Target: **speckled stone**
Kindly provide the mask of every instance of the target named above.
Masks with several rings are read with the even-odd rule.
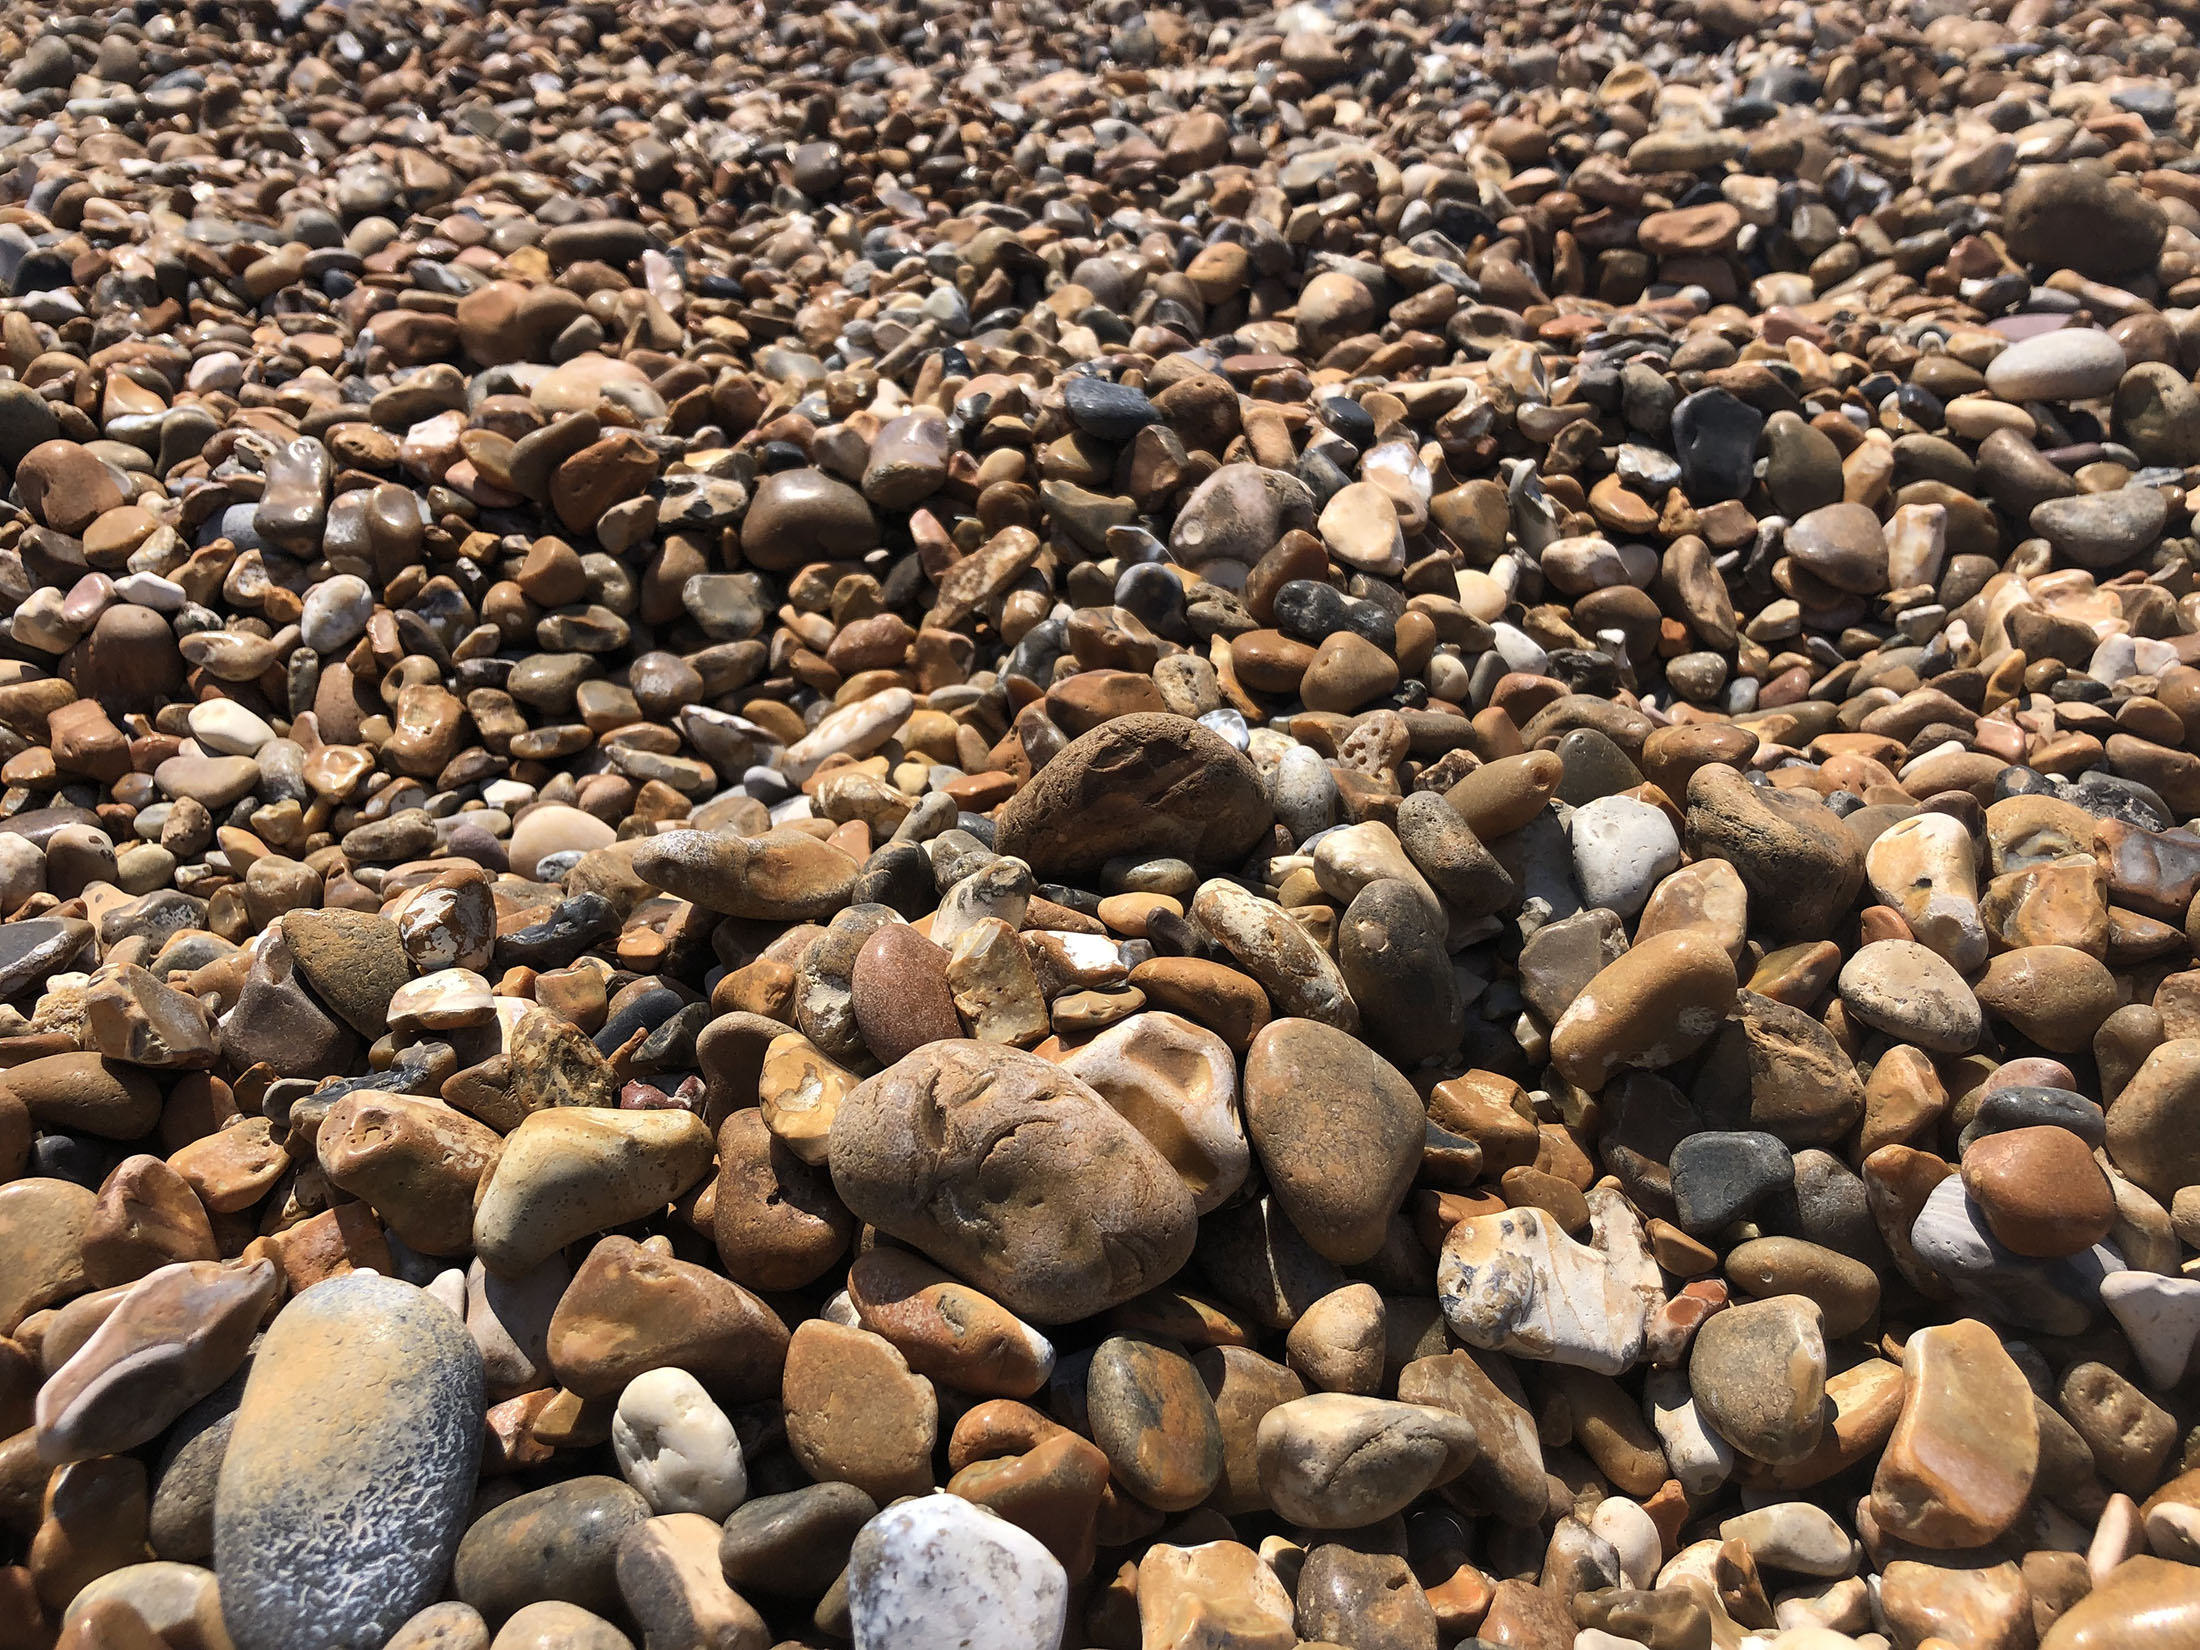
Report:
[[[276,1317],[256,1355],[221,1471],[215,1511],[215,1567],[222,1579],[223,1617],[238,1650],[376,1650],[402,1623],[435,1599],[452,1562],[474,1487],[483,1438],[484,1383],[481,1356],[455,1313],[416,1288],[384,1277],[355,1274],[329,1280],[298,1296]]]

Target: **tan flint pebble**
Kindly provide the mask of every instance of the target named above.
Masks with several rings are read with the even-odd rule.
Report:
[[[2033,1630],[2031,1593],[2016,1562],[1987,1565],[1942,1567],[1904,1558],[1888,1564],[1881,1577],[1879,1605],[1898,1640],[1922,1645],[1939,1643],[2012,1646],[2027,1642]]]
[[[1179,1348],[1148,1337],[1117,1335],[1103,1341],[1093,1354],[1085,1381],[1085,1408],[1091,1437],[1107,1457],[1114,1479],[1144,1504],[1166,1512],[1182,1512],[1202,1502],[1218,1482],[1223,1466],[1224,1440],[1214,1404],[1190,1358]]]
[[[979,1286],[1017,1316],[1043,1325],[1090,1316],[1168,1278],[1188,1259],[1196,1236],[1191,1195],[1165,1159],[1091,1088],[1049,1062],[1018,1050],[967,1041],[929,1044],[854,1090],[840,1108],[829,1144],[832,1181],[849,1210]]]
[[[1698,927],[1711,931],[1738,966],[1748,933],[1748,890],[1732,865],[1721,859],[1705,859],[1670,873],[1654,887],[1637,923],[1636,943],[1662,933]]]
[[[1313,1302],[1291,1328],[1286,1339],[1286,1360],[1290,1368],[1316,1390],[1379,1395],[1385,1364],[1387,1318],[1381,1294],[1369,1283],[1352,1283]]]
[[[0,1250],[12,1258],[9,1265],[0,1271],[0,1333],[12,1333],[28,1313],[81,1292],[88,1285],[82,1249],[84,1232],[98,1205],[95,1193],[70,1181],[31,1177],[0,1186]]]
[[[632,1641],[607,1620],[579,1606],[561,1601],[545,1600],[525,1605],[508,1619],[491,1642],[491,1650],[633,1650]]]
[[[1537,751],[1484,763],[1445,792],[1445,800],[1461,816],[1477,838],[1487,841],[1520,829],[1538,816],[1556,793],[1563,776],[1563,763],[1554,752]]]
[[[955,937],[946,976],[954,1006],[972,1040],[1026,1047],[1045,1038],[1050,1027],[1047,1003],[1029,956],[1010,924],[999,917],[983,917]]]
[[[1618,1071],[1630,1067],[1662,1067],[1683,1059],[1707,1041],[1734,1005],[1737,985],[1733,962],[1713,931],[1692,927],[1661,934],[1640,943],[1600,971],[1580,993],[1551,1030],[1551,1061],[1568,1081],[1591,1091],[1601,1089]]]
[[[1143,1554],[1137,1567],[1137,1604],[1144,1644],[1157,1650],[1226,1643],[1236,1650],[1295,1650],[1300,1641],[1295,1630],[1292,1598],[1276,1575],[1254,1550],[1234,1541],[1214,1541],[1189,1547],[1156,1543]]]
[[[789,1449],[813,1480],[852,1483],[882,1505],[901,1496],[928,1494],[932,1488],[932,1454],[938,1427],[938,1404],[931,1382],[913,1373],[899,1351],[878,1335],[812,1318],[799,1325],[787,1349],[783,1398]]]
[[[2068,1130],[2052,1126],[2035,1126],[1982,1135],[1963,1155],[1960,1171],[1966,1192],[1978,1206],[1996,1240],[2019,1255],[2051,1258],[2080,1253],[2107,1237],[2115,1223],[2117,1208],[2114,1192],[2082,1140]]]
[[[630,1528],[620,1540],[615,1567],[621,1597],[647,1644],[670,1643],[704,1646],[711,1650],[764,1650],[772,1638],[761,1616],[729,1585],[719,1559],[720,1522],[691,1511],[655,1516]]]
[[[1687,782],[1685,847],[1693,859],[1720,858],[1732,863],[1750,893],[1751,908],[1774,934],[1793,939],[1822,939],[1849,909],[1864,879],[1864,851],[1847,825],[1810,795],[1751,785],[1732,767],[1714,763],[1697,768]]]
[[[1084,1575],[1091,1570],[1097,1545],[1099,1518],[1111,1494],[1108,1458],[1091,1442],[1066,1428],[1052,1431],[1019,1454],[969,1462],[954,1473],[947,1488],[952,1493],[996,1513],[1038,1538],[1072,1574]]]
[[[2120,1006],[2114,978],[2102,961],[2067,946],[2046,945],[2005,952],[1991,959],[1983,976],[1973,985],[1979,1002],[1987,1011],[2048,1051],[2062,1054],[2087,1049],[2099,1025]]]
[[[193,1650],[220,1650],[229,1640],[221,1621],[218,1583],[212,1570],[191,1563],[156,1561],[125,1565],[91,1581],[72,1598],[61,1615],[64,1646],[75,1633],[89,1646],[105,1643],[106,1630],[88,1618],[98,1616],[112,1622],[117,1611],[134,1614],[151,1647],[172,1643]]]
[[[1250,1153],[1238,1115],[1237,1069],[1227,1044],[1213,1032],[1166,1011],[1132,1014],[1064,1057],[1061,1067],[1090,1085],[1172,1163],[1192,1193],[1196,1212],[1205,1215],[1228,1200],[1242,1185],[1250,1164]]]
[[[201,1261],[166,1266],[131,1285],[98,1328],[40,1388],[36,1405],[40,1458],[54,1464],[133,1449],[153,1439],[189,1406],[211,1392],[237,1368],[280,1290],[276,1267],[265,1259],[235,1264]]]
[[[2124,1560],[2054,1623],[2040,1641],[2040,1650],[2185,1650],[2200,1633],[2200,1567],[2142,1555]]]
[[[757,1082],[757,1103],[764,1122],[775,1138],[805,1164],[819,1166],[826,1161],[832,1124],[842,1102],[860,1079],[819,1050],[805,1035],[791,1031],[776,1038],[767,1048]]]
[[[409,1246],[431,1255],[462,1254],[471,1243],[475,1191],[502,1151],[503,1143],[493,1130],[458,1111],[435,1102],[365,1090],[345,1097],[324,1117],[316,1137],[317,1160],[331,1184],[374,1206],[390,1230]]]
[[[506,1139],[502,1153],[486,1179],[474,1212],[473,1247],[490,1268],[508,1277],[523,1274],[571,1241],[656,1211],[700,1180],[710,1169],[714,1152],[710,1132],[700,1119],[685,1111],[605,1111],[594,1108],[564,1107],[530,1114]]]
[[[27,1106],[33,1121],[48,1128],[83,1132],[114,1140],[135,1140],[151,1130],[161,1112],[161,1088],[152,1074],[90,1052],[53,1054],[16,1065],[5,1073],[4,1084]]]
[[[1799,1294],[1734,1305],[1708,1318],[1697,1333],[1689,1359],[1689,1387],[1710,1426],[1742,1453],[1776,1467],[1803,1460],[1817,1447],[1825,1424],[1827,1361],[1822,1314],[1816,1302]]]
[[[1258,1425],[1260,1480],[1273,1508],[1286,1519],[1318,1529],[1358,1528],[1376,1522],[1405,1507],[1425,1489],[1457,1476],[1474,1458],[1473,1428],[1461,1417],[1425,1406],[1338,1393],[1325,1393],[1294,1400],[1269,1411]]]
[[[695,830],[683,830],[647,839],[633,854],[633,870],[643,881],[705,908],[731,916],[787,922],[827,919],[847,904],[858,867],[846,854],[799,830],[777,829],[754,838],[721,836]]]
[[[2161,1042],[2149,1052],[2108,1108],[2106,1147],[2117,1169],[2156,1198],[2179,1199],[2187,1186],[2200,1184],[2200,1038],[2181,1038]]]
[[[1129,983],[1143,993],[1156,1008],[1174,1012],[1217,1034],[1232,1051],[1242,1054],[1271,1016],[1270,1004],[1262,986],[1247,973],[1202,958],[1158,957],[1139,963],[1131,972]]]
[[[1025,1398],[1043,1387],[1054,1366],[1054,1349],[1044,1337],[983,1294],[912,1253],[883,1245],[859,1257],[849,1269],[846,1290],[862,1327],[892,1342],[916,1372],[969,1394]]]
[[[756,1401],[775,1390],[788,1347],[788,1330],[768,1304],[707,1267],[679,1260],[663,1250],[663,1238],[641,1245],[621,1235],[601,1239],[574,1273],[550,1319],[544,1344],[550,1366],[561,1385],[584,1399],[612,1399],[637,1376],[655,1367],[678,1367],[694,1375],[714,1393],[731,1402]]]
[[[1233,955],[1284,1015],[1317,1021],[1348,1033],[1358,1031],[1358,1013],[1335,962],[1282,907],[1219,878],[1202,884],[1193,898],[1192,917]]]
[[[1832,1249],[1799,1238],[1776,1236],[1751,1239],[1736,1245],[1727,1255],[1725,1269],[1729,1281],[1758,1299],[1797,1293],[1816,1301],[1825,1317],[1825,1334],[1842,1340],[1865,1328],[1877,1314],[1880,1298],[1880,1280],[1868,1264]]]
[[[84,1265],[91,1281],[102,1286],[129,1281],[170,1262],[216,1259],[218,1253],[207,1211],[185,1180],[158,1157],[140,1153],[119,1163],[98,1189],[98,1204],[82,1236]]]
[[[383,1650],[488,1650],[491,1634],[479,1611],[454,1599],[430,1605],[406,1621],[389,1640]]]
[[[1870,1506],[1882,1529],[1897,1538],[1927,1548],[1972,1548],[1994,1540],[2018,1518],[2030,1494],[2039,1459],[2039,1435],[2031,1389],[1993,1330],[1976,1319],[1963,1319],[1914,1331],[1904,1347],[1904,1408],[1874,1476]]]
[[[1924,812],[1898,822],[1878,836],[1865,856],[1866,874],[1877,900],[1898,910],[1916,938],[1961,973],[1970,973],[1986,960],[1987,937],[1978,906],[1978,887],[1971,835],[1958,820],[1944,813]]]
[[[1223,1345],[1200,1349],[1192,1359],[1213,1401],[1223,1441],[1223,1466],[1209,1503],[1228,1517],[1261,1510],[1269,1504],[1259,1476],[1257,1434],[1261,1419],[1278,1405],[1306,1395],[1305,1385],[1294,1372],[1245,1346]]]
[[[1837,984],[1843,1004],[1868,1026],[1911,1045],[1939,1053],[1964,1053],[1976,1044],[1984,1023],[1979,1005],[1960,973],[1940,955],[1913,940],[1885,939],[1862,945],[1841,969]]]
[[[1382,1246],[1390,1217],[1400,1208],[1420,1159],[1426,1124],[1418,1096],[1394,1067],[1347,1033],[1309,1019],[1272,1020],[1255,1039],[1244,1064],[1246,1128],[1274,1194],[1299,1232],[1316,1251],[1343,1265],[1369,1260]]]
[[[718,1134],[718,1170],[710,1189],[711,1234],[721,1266],[734,1281],[758,1290],[793,1289],[812,1282],[845,1253],[858,1223],[840,1201],[825,1169],[805,1164],[769,1132],[757,1108],[747,1108],[728,1115]]]

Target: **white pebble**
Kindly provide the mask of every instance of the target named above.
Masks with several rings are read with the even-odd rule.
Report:
[[[718,1521],[731,1513],[747,1496],[746,1468],[732,1423],[691,1373],[667,1366],[636,1376],[622,1391],[612,1422],[612,1447],[622,1474],[657,1514],[696,1513]]]
[[[917,1646],[954,1646],[956,1650],[1057,1650],[1066,1625],[1068,1582],[1063,1566],[1033,1535],[958,1496],[942,1493],[901,1502],[874,1517],[856,1537],[847,1571],[847,1596],[855,1650],[905,1650]]]

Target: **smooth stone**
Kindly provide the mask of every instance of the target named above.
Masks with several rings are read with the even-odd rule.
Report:
[[[257,1350],[222,1465],[215,1509],[215,1568],[221,1579],[223,1620],[238,1650],[357,1650],[380,1643],[438,1596],[459,1545],[482,1449],[483,1367],[479,1352],[452,1311],[412,1286],[366,1272],[330,1279],[295,1297],[277,1316]]]
[[[396,922],[377,914],[339,909],[289,911],[283,916],[283,931],[300,973],[316,995],[363,1037],[378,1037],[388,1030],[387,1013],[392,996],[413,977]]]
[[[753,1593],[814,1599],[827,1590],[846,1565],[853,1540],[879,1509],[871,1498],[851,1484],[831,1482],[749,1499],[724,1522],[718,1555],[724,1575],[736,1588]]]
[[[1404,1556],[1394,1553],[1362,1552],[1339,1542],[1315,1546],[1300,1571],[1296,1621],[1311,1642],[1355,1645],[1356,1650],[1434,1650],[1439,1642],[1437,1615]]]
[[[861,1326],[891,1342],[916,1373],[969,1394],[1026,1398],[1044,1386],[1055,1365],[1055,1352],[1046,1338],[988,1297],[909,1251],[884,1245],[859,1256],[847,1272],[847,1294]]]
[[[2173,1038],[2155,1046],[2108,1107],[2104,1145],[2117,1169],[2159,1200],[2172,1200],[2185,1185],[2200,1184],[2200,1038]]]
[[[1247,1133],[1273,1193],[1294,1226],[1319,1253],[1344,1265],[1368,1261],[1382,1248],[1391,1216],[1400,1208],[1420,1162],[1425,1132],[1424,1110],[1412,1087],[1396,1069],[1347,1033],[1309,1019],[1272,1020],[1255,1038],[1245,1062],[1244,1104]]]
[[[2146,1376],[2148,1387],[2165,1393],[2188,1379],[2200,1350],[2200,1280],[2128,1270],[2111,1272],[2099,1284],[2100,1300],[2123,1331]]]
[[[1165,1280],[1189,1259],[1196,1236],[1191,1194],[1164,1156],[1090,1087],[1052,1063],[1015,1049],[967,1041],[931,1043],[856,1088],[841,1104],[831,1133],[830,1162],[834,1185],[850,1211],[984,1289],[1017,1315],[1042,1325],[1088,1317]]]
[[[932,1382],[912,1373],[901,1353],[881,1335],[813,1318],[796,1327],[787,1353],[783,1404],[789,1452],[814,1480],[853,1483],[879,1504],[926,1493],[933,1487],[932,1458],[940,1414]]]
[[[1685,844],[1692,859],[1722,858],[1734,866],[1748,890],[1753,912],[1761,912],[1770,931],[1786,938],[1821,939],[1848,912],[1864,879],[1864,851],[1846,825],[1811,794],[1751,785],[1731,767],[1707,763],[1688,779]]]
[[[630,1528],[620,1542],[615,1569],[620,1594],[634,1623],[642,1630],[644,1645],[690,1645],[712,1650],[766,1650],[773,1637],[755,1608],[729,1585],[719,1558],[721,1530],[717,1521],[696,1513],[673,1513],[652,1518]]]
[[[1231,1650],[1297,1650],[1293,1599],[1273,1570],[1254,1549],[1232,1540],[1218,1540],[1187,1547],[1158,1542],[1147,1549],[1138,1562],[1136,1602],[1144,1639],[1160,1646],[1230,1645]]]
[[[1842,1001],[1863,1023],[1905,1043],[1943,1054],[1960,1054],[1975,1046],[1984,1028],[1983,1013],[1962,975],[1939,953],[1913,940],[1877,940],[1858,948],[1841,969],[1836,985]]]
[[[632,869],[644,882],[722,915],[780,922],[825,921],[849,903],[859,868],[850,856],[804,832],[782,828],[751,838],[723,836],[696,830],[678,830],[644,840],[633,853]]]
[[[1709,1317],[1698,1330],[1689,1359],[1689,1386],[1710,1425],[1739,1452],[1776,1467],[1804,1460],[1816,1448],[1825,1422],[1826,1353],[1822,1313],[1816,1302],[1797,1294],[1734,1305]]]
[[[550,1319],[545,1341],[547,1359],[560,1384],[584,1400],[613,1398],[635,1377],[661,1366],[685,1368],[727,1403],[753,1402],[777,1389],[789,1339],[785,1325],[765,1302],[711,1268],[667,1254],[662,1240],[646,1245],[616,1234],[601,1238],[578,1267]]]
[[[1551,1063],[1569,1081],[1591,1091],[1600,1090],[1622,1069],[1666,1067],[1686,1058],[1711,1037],[1735,1003],[1736,977],[1732,960],[1716,938],[1700,929],[1685,929],[1652,936],[1607,965],[1582,990],[1551,1030]]]
[[[189,1407],[215,1390],[236,1370],[278,1291],[278,1275],[272,1261],[258,1260],[229,1267],[209,1260],[163,1266],[131,1285],[101,1323],[38,1390],[35,1412],[40,1458],[52,1465],[129,1451],[153,1440]]]
[[[2185,1650],[2200,1632],[2200,1568],[2144,1555],[2124,1559],[2052,1624],[2040,1641],[2040,1650]]]
[[[1472,1461],[1476,1447],[1473,1429],[1463,1417],[1432,1407],[1338,1393],[1319,1393],[1281,1404],[1263,1416],[1257,1432],[1261,1484],[1276,1512],[1289,1520],[1316,1529],[1354,1529],[1377,1523],[1401,1510],[1425,1490],[1457,1476]]]
[[[1895,1538],[1932,1549],[1970,1549],[1992,1542],[2014,1523],[2030,1498],[2039,1457],[2039,1434],[2031,1388],[1992,1328],[1973,1318],[1914,1330],[1904,1345],[1904,1406],[1873,1479],[1869,1508],[1881,1528]]]
[[[2119,184],[2103,169],[2090,165],[2032,166],[2021,171],[2002,201],[2002,220],[2011,255],[2023,262],[2070,268],[2085,276],[2107,278],[2154,267],[2167,235],[2167,215],[2161,205],[2137,189]]]
[[[1666,811],[1626,796],[1604,796],[1575,809],[1569,825],[1576,878],[1587,906],[1610,909],[1630,918],[1642,910],[1657,883],[1679,867],[1681,851],[1679,835]]]
[[[709,1173],[715,1150],[710,1131],[701,1119],[686,1111],[610,1111],[589,1107],[564,1107],[530,1113],[508,1137],[474,1207],[474,1249],[490,1269],[506,1277],[522,1276],[578,1238],[657,1212]]]
[[[2108,332],[2091,329],[2065,327],[2014,342],[1986,366],[1986,386],[1994,395],[2007,402],[2092,400],[2111,395],[2124,375],[2127,364],[2123,348]]]
[[[1063,1057],[1061,1068],[1086,1083],[1169,1160],[1192,1194],[1196,1214],[1205,1215],[1229,1200],[1244,1182],[1252,1157],[1239,1115],[1237,1064],[1226,1043],[1215,1033],[1174,1014],[1157,1010],[1131,1015]]]
[[[529,1604],[513,1614],[492,1640],[490,1650],[635,1650],[631,1640],[601,1615],[562,1601],[547,1600]]]
[[[1971,839],[1963,824],[1946,813],[1924,812],[1896,822],[1875,839],[1865,855],[1866,874],[1876,898],[1900,912],[1918,942],[1945,959],[1958,973],[1971,974],[1987,959],[1987,937],[1979,909],[1979,895]]]
[[[1273,810],[1253,764],[1227,742],[1188,718],[1143,711],[1114,718],[1065,745],[999,812],[993,847],[1023,861],[1043,877],[1068,877],[1095,870],[1111,858],[1179,858],[1200,866],[1238,864],[1272,823]]]
[[[1167,1512],[1185,1511],[1201,1503],[1216,1486],[1224,1465],[1224,1439],[1215,1406],[1191,1360],[1179,1349],[1141,1336],[1111,1336],[1095,1349],[1086,1375],[1085,1408],[1093,1441],[1107,1457],[1115,1481],[1145,1504]]]
[[[458,1597],[496,1623],[533,1604],[554,1600],[607,1616],[620,1608],[614,1568],[619,1544],[628,1531],[651,1516],[645,1498],[619,1479],[587,1474],[507,1499],[479,1516],[466,1531],[453,1561],[451,1583]]]
[[[2169,518],[2169,501],[2157,488],[2135,483],[2114,491],[2045,500],[2031,509],[2030,530],[2049,541],[2058,555],[2086,569],[2105,569],[2120,566],[2156,544]]]
[[[1995,1238],[2016,1254],[2037,1258],[2055,1258],[2079,1253],[2108,1238],[2116,1220],[2116,1197],[2084,1141],[2068,1130],[2050,1125],[2008,1129],[1975,1139],[1962,1156],[1961,1179],[1967,1193],[1978,1206]]]
[[[732,1424],[696,1378],[684,1369],[665,1367],[636,1376],[622,1391],[612,1420],[611,1443],[622,1474],[657,1514],[692,1513],[722,1521],[747,1495],[746,1465]]]
[[[1262,988],[1283,1015],[1318,1021],[1346,1032],[1358,1030],[1358,1011],[1337,964],[1282,907],[1219,877],[1202,884],[1192,900],[1192,917],[1199,927],[1214,938]]]
[[[964,1034],[948,982],[949,954],[906,924],[892,923],[875,930],[858,951],[852,976],[853,1007],[857,1025],[873,1055],[888,1065],[929,1042],[959,1038]]]
[[[936,1493],[902,1503],[874,1517],[856,1537],[847,1567],[848,1615],[856,1650],[897,1650],[910,1645],[955,1645],[960,1650],[1058,1650],[1068,1611],[1068,1579],[1060,1563],[1033,1535],[957,1496]]]

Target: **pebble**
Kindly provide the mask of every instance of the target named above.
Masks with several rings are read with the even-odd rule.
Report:
[[[623,1476],[659,1514],[691,1513],[722,1521],[747,1494],[746,1465],[732,1424],[696,1378],[685,1370],[663,1366],[633,1378],[621,1392],[611,1425],[611,1442]]]
[[[531,1114],[514,1129],[484,1182],[473,1212],[473,1245],[490,1269],[510,1278],[526,1273],[577,1238],[655,1212],[708,1174],[714,1148],[708,1129],[689,1111],[607,1111],[597,1108],[563,1107]]]
[[[1870,1507],[1887,1534],[1921,1546],[1940,1549],[1981,1547],[1997,1538],[2022,1513],[2038,1469],[2039,1441],[2032,1394],[2022,1372],[1991,1328],[1973,1319],[1920,1329],[1909,1338],[1903,1355],[1904,1393],[1902,1412],[1873,1478]]]
[[[1402,1203],[1417,1166],[1425,1133],[1420,1103],[1403,1076],[1347,1033],[1313,1020],[1285,1018],[1271,1021],[1254,1039],[1245,1061],[1244,1105],[1247,1136],[1272,1190],[1294,1227],[1317,1252],[1343,1265],[1370,1260],[1385,1242],[1389,1220]]]
[[[794,1458],[813,1479],[854,1484],[879,1504],[927,1493],[932,1487],[931,1460],[938,1427],[938,1403],[930,1381],[913,1373],[892,1343],[868,1331],[813,1318],[799,1325],[788,1347],[784,1385],[786,1438]]]
[[[624,1535],[650,1517],[647,1501],[620,1480],[600,1475],[584,1475],[510,1497],[472,1521],[452,1561],[451,1584],[460,1599],[493,1621],[503,1621],[532,1605],[559,1603],[600,1615],[616,1613],[619,1602],[614,1564]]]
[[[385,1638],[440,1594],[465,1528],[482,1446],[482,1359],[455,1316],[419,1290],[390,1278],[357,1272],[322,1282],[280,1310],[255,1355],[222,1464],[214,1514],[214,1569],[221,1579],[222,1621],[240,1650],[366,1644]]]
[[[851,1211],[985,1290],[1013,1313],[1041,1324],[1076,1320],[1119,1303],[1166,1279],[1188,1258],[1195,1236],[1191,1194],[1161,1154],[1090,1087],[1038,1057],[997,1045],[952,1041],[927,1045],[855,1089],[841,1105],[830,1137],[833,1186]]]
[[[976,1650],[1048,1650],[1060,1642],[1068,1608],[1068,1585],[1062,1566],[1032,1535],[956,1496],[942,1493],[917,1497],[877,1515],[858,1532],[847,1565],[847,1614],[857,1650],[887,1650],[890,1645],[949,1642]]]
[[[1688,1363],[1689,1388],[1709,1425],[1741,1454],[1775,1467],[1801,1462],[1817,1447],[1824,1426],[1827,1361],[1822,1312],[1817,1303],[1799,1294],[1734,1305],[1709,1317],[1697,1332]]]
[[[2128,366],[2123,348],[2105,331],[2065,327],[2015,341],[1986,364],[1985,385],[1997,397],[2013,403],[2032,401],[2067,402],[2098,399],[2114,393]]]
[[[1402,1509],[1426,1488],[1449,1481],[1465,1467],[1476,1447],[1472,1427],[1461,1417],[1434,1407],[1338,1393],[1319,1393],[1280,1404],[1263,1416],[1258,1429],[1259,1479],[1273,1506],[1285,1517],[1314,1529],[1355,1529],[1374,1524]]]

